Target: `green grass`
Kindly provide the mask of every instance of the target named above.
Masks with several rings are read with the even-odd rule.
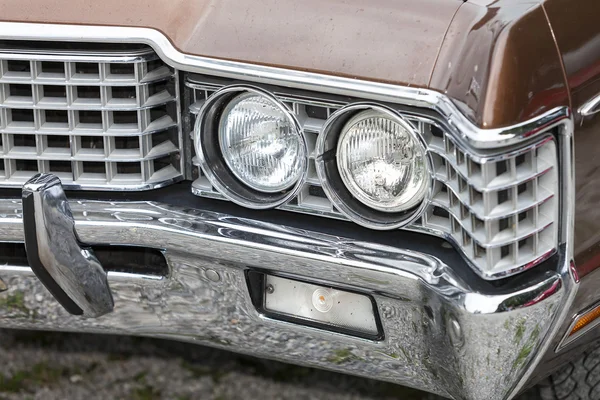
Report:
[[[19,291],[0,297],[0,309],[4,308],[10,311],[17,312],[28,315],[30,311],[25,304],[24,293]]]
[[[67,368],[61,367],[52,367],[48,364],[44,362],[32,365],[31,369],[18,371],[10,376],[0,376],[0,392],[18,393],[22,391],[28,391],[36,386],[44,386],[51,385],[58,382],[62,377],[69,376],[70,372]]]
[[[144,387],[134,389],[131,393],[130,400],[156,400],[161,399],[161,392],[152,386],[148,385],[142,386]]]

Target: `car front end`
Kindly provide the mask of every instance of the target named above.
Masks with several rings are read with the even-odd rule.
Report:
[[[443,0],[409,6],[407,1],[366,5],[315,4],[301,11],[288,4],[263,15],[248,4],[227,6],[206,1],[200,5],[114,4],[120,15],[109,18],[103,9],[45,13],[14,5],[0,24],[0,129],[2,140],[0,195],[0,327],[123,334],[176,339],[252,355],[389,381],[458,399],[509,399],[549,373],[557,352],[575,343],[592,325],[573,331],[574,318],[587,304],[579,297],[594,285],[594,273],[580,277],[574,263],[575,178],[574,143],[575,120],[561,72],[558,85],[552,67],[508,94],[503,88],[518,78],[506,73],[511,57],[527,50],[516,45],[513,34],[525,24],[544,26],[538,36],[551,35],[541,8],[526,6],[511,18],[491,17],[489,7]],[[491,43],[469,59],[457,60],[455,50],[481,33],[460,34],[458,28],[475,22],[504,23]],[[553,67],[560,58],[552,40],[535,62]],[[389,39],[398,22],[407,23],[402,38]],[[318,19],[314,32],[298,28]],[[527,61],[518,71],[541,70]],[[399,51],[416,51],[398,63]],[[375,44],[392,41],[390,52]],[[424,26],[433,31],[412,38]],[[260,21],[247,22],[244,12]]]

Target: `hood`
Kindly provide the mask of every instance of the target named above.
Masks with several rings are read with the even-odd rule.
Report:
[[[420,87],[427,87],[445,33],[455,12],[463,1],[457,0],[307,0],[302,1],[282,0],[111,0],[98,1],[76,0],[5,0],[0,3],[0,19],[5,21],[24,22],[124,26],[154,28],[167,36],[178,50],[189,54],[261,64]]]

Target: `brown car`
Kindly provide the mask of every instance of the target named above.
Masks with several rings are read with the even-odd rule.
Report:
[[[599,157],[600,111],[600,2],[596,0],[178,0],[129,0],[81,1],[3,0],[0,13],[0,327],[126,334],[170,338],[398,383],[457,399],[508,400],[544,379],[536,390],[543,399],[600,399],[600,356],[591,344],[600,336],[600,214]]]

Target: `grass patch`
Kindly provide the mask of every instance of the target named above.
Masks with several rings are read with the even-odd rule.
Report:
[[[312,373],[311,369],[298,366],[290,365],[286,364],[272,373],[270,374],[270,378],[277,382],[292,382],[300,380],[308,376]]]
[[[70,375],[70,371],[66,368],[62,367],[51,367],[46,362],[34,364],[30,370],[17,371],[11,377],[0,376],[0,392],[17,393],[23,391],[29,391],[37,386],[48,386],[56,383],[62,378]]]
[[[134,378],[133,378],[136,382],[141,383],[145,382],[145,379],[147,375],[147,371],[142,371],[134,376]]]
[[[4,297],[0,298],[0,309],[4,308],[10,311],[17,312],[24,314],[29,314],[30,310],[26,307],[25,303],[24,292],[15,292],[10,294],[9,294]]]
[[[181,367],[190,372],[193,378],[199,378],[207,376],[210,376],[214,382],[218,384],[224,376],[226,376],[228,372],[218,368],[211,368],[206,366],[200,365],[196,365],[186,361],[181,362]]]
[[[137,388],[132,391],[130,399],[133,400],[156,400],[161,399],[161,391],[149,385],[147,385],[140,388]]]

